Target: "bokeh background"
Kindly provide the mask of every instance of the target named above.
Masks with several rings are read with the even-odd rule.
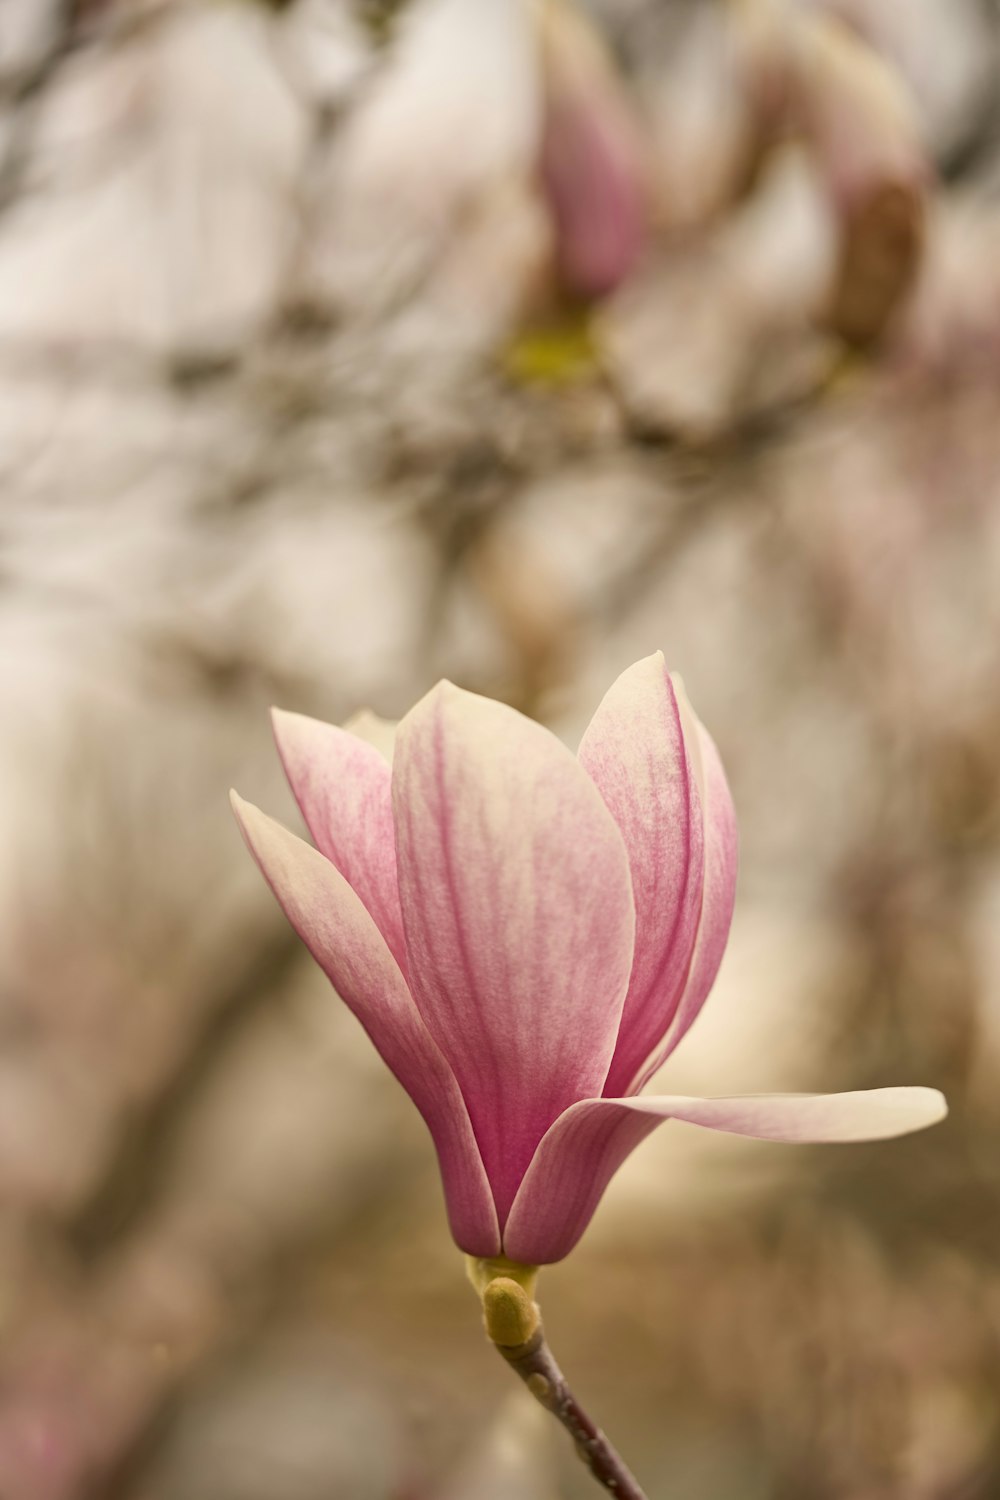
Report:
[[[245,853],[226,804],[229,785],[292,822],[266,719],[270,702],[338,721],[364,704],[394,718],[441,675],[516,704],[573,741],[616,672],[661,647],[721,746],[741,819],[744,858],[733,938],[715,994],[663,1083],[708,1093],[925,1083],[949,1092],[947,1124],[901,1143],[813,1149],[763,1146],[667,1125],[622,1170],[579,1250],[541,1281],[547,1330],[567,1373],[654,1495],[687,1500],[968,1500],[1000,1494],[1000,13],[995,0],[596,0],[586,5],[515,0],[0,0],[0,1496],[6,1500],[578,1500],[596,1493],[561,1432],[529,1405],[480,1335],[478,1307],[447,1234],[433,1154],[417,1115],[289,932]]]

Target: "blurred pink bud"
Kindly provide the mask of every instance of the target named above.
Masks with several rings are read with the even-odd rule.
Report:
[[[542,181],[554,223],[556,263],[568,291],[591,299],[609,293],[629,274],[644,248],[647,216],[647,188],[640,129],[622,83],[609,56],[589,24],[566,0],[544,0],[540,15],[544,107],[540,160]]]
[[[915,116],[902,80],[872,48],[832,16],[808,12],[792,33],[790,85],[792,118],[807,138],[841,224],[840,257],[826,312],[827,324],[849,341],[863,345],[880,335],[913,285],[923,251],[926,192],[930,173],[926,155],[920,144]]]
[[[940,1093],[927,1088],[893,1088],[829,1096],[639,1097],[639,1090],[688,1031],[708,995],[725,948],[733,908],[737,863],[736,817],[716,748],[657,653],[626,670],[607,692],[574,755],[551,733],[511,708],[440,682],[398,726],[392,764],[363,734],[276,711],[276,736],[288,778],[316,845],[315,849],[234,795],[234,805],[249,846],[288,918],[422,1113],[437,1147],[453,1237],[465,1252],[535,1264],[559,1260],[577,1243],[617,1167],[660,1122],[672,1118],[762,1139],[793,1141],[859,1140],[892,1136],[931,1124],[946,1112]]]

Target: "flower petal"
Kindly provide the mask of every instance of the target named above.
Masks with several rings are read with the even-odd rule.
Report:
[[[570,1103],[600,1092],[612,1054],[632,959],[634,916],[626,853],[618,829],[597,790],[571,753],[550,732],[508,707],[441,683],[399,724],[393,774],[399,885],[414,998],[429,1028],[452,1065],[466,1100],[502,1221],[539,1139]]]
[[[401,973],[369,913],[349,883],[323,855],[234,793],[231,801],[248,846],[289,921],[376,1046],[382,1058],[414,1102],[429,1127],[438,1154],[452,1234],[461,1249],[476,1255],[495,1255],[499,1248],[499,1231],[492,1197],[466,1108],[453,1073],[421,1019]]]
[[[622,832],[629,858],[636,913],[635,957],[617,1044],[603,1093],[612,1097],[630,1092],[640,1069],[663,1038],[680,1005],[692,958],[702,904],[704,865],[702,806],[695,766],[688,751],[678,696],[659,652],[640,661],[621,674],[602,701],[581,741],[578,758],[597,786]]]
[[[272,716],[275,737],[285,772],[312,838],[323,855],[334,864],[361,899],[405,974],[405,947],[396,878],[395,842],[391,802],[391,769],[383,753],[356,733],[295,713],[274,709]]]
[[[682,998],[667,1032],[635,1082],[634,1089],[641,1089],[675,1049],[696,1019],[711,990],[724,954],[733,915],[738,871],[739,842],[735,811],[717,747],[699,721],[697,734],[705,828],[704,892],[694,953]]]
[[[675,1119],[757,1139],[797,1143],[850,1142],[885,1139],[924,1128],[945,1117],[948,1107],[938,1090],[920,1087],[898,1087],[827,1095],[765,1095],[710,1099],[670,1096],[586,1100],[567,1110],[545,1135],[524,1178],[504,1230],[504,1253],[513,1259],[536,1265],[562,1259],[574,1246],[590,1220],[610,1179],[634,1148],[664,1120]]]

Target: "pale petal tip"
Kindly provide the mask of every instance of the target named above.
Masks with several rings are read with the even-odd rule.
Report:
[[[297,712],[286,710],[272,705],[269,711],[273,735],[280,751],[283,743],[288,743],[295,737],[300,735],[312,721],[308,717]]]
[[[663,650],[659,648],[654,651],[634,661],[630,666],[625,668],[622,675],[646,669],[654,673],[666,672],[666,659]]]
[[[504,709],[506,705],[477,693],[461,687],[447,678],[441,678],[418,700],[400,722],[408,727],[436,714],[446,716],[449,721],[457,714],[468,708],[480,708],[488,704],[491,710]]]
[[[860,1092],[850,1095],[832,1096],[852,1105],[855,1127],[849,1134],[850,1138],[860,1141],[890,1140],[926,1129],[942,1121],[948,1115],[948,1106],[944,1095],[938,1089],[922,1086],[888,1086]]]
[[[252,821],[254,812],[259,814],[259,810],[243,798],[234,788],[230,788],[229,799],[232,810],[237,822],[245,836],[248,836],[248,825]]]
[[[948,1114],[948,1105],[944,1095],[938,1089],[922,1086],[890,1086],[863,1092],[855,1096],[865,1112],[861,1117],[862,1127],[853,1138],[860,1140],[889,1140],[922,1131],[942,1121]],[[868,1100],[878,1112],[873,1115],[867,1113]]]
[[[423,715],[432,710],[437,703],[448,696],[449,692],[454,693],[458,691],[450,680],[442,678],[432,685],[412,706],[404,716],[402,723],[407,725],[415,719],[420,719]]]
[[[680,672],[668,668],[666,657],[663,649],[658,649],[648,655],[637,660],[623,675],[630,675],[645,671],[652,685],[658,688],[662,683],[664,677],[668,680],[678,701],[682,703],[690,710],[690,706],[683,677]]]
[[[274,822],[254,804],[245,799],[234,789],[230,789],[229,796],[230,804],[237,822],[244,837],[253,850],[254,845],[254,832],[260,833],[268,823]]]
[[[320,762],[326,751],[331,736],[339,732],[331,725],[305,714],[272,706],[270,712],[273,738],[287,778],[297,799],[303,788],[301,783],[303,775],[307,777],[310,769]]]
[[[248,824],[253,805],[244,800],[234,788],[230,788],[229,793],[230,806],[244,841],[253,853]]]
[[[917,1129],[926,1128],[941,1121],[949,1115],[949,1107],[945,1095],[938,1089],[926,1087],[921,1087],[913,1091],[920,1095],[923,1104],[924,1116],[922,1122],[913,1128]]]

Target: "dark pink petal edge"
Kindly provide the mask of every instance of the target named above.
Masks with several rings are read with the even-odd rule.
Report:
[[[286,776],[317,849],[340,871],[364,904],[404,973],[407,967],[397,884],[390,767],[380,750],[348,730],[295,713],[274,709],[272,715],[274,735]]]
[[[472,1255],[497,1255],[501,1244],[493,1199],[465,1104],[453,1073],[421,1019],[400,970],[368,911],[345,879],[327,858],[257,809],[233,794],[233,808],[248,846],[289,921],[362,1026],[427,1123],[438,1154],[452,1235],[461,1249]]]

